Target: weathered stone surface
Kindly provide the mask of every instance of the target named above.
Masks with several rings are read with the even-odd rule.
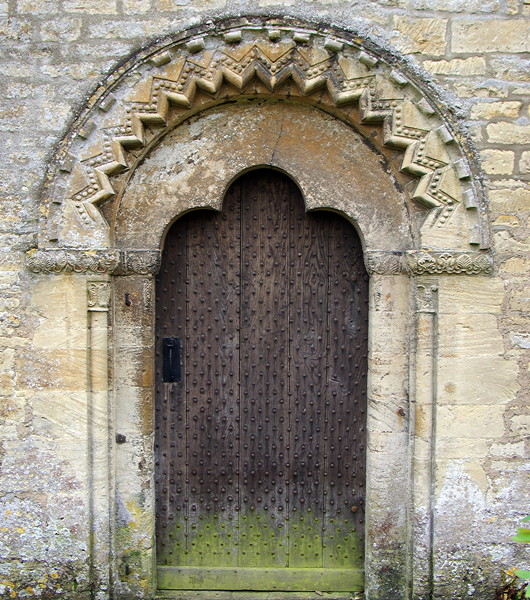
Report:
[[[530,190],[521,186],[520,188],[491,190],[489,194],[491,204],[491,208],[495,211],[530,211]]]
[[[517,216],[513,215],[499,215],[492,223],[492,227],[496,229],[504,228],[508,228],[519,227],[521,224],[520,220]]]
[[[480,120],[491,120],[497,117],[506,118],[518,118],[522,104],[518,101],[503,101],[501,102],[478,102],[473,105],[470,112],[470,118]]]
[[[205,189],[200,206],[219,209],[223,191],[237,174],[252,166],[266,164],[279,168],[290,174],[302,189],[308,210],[328,207],[343,212],[361,228],[368,247],[383,250],[388,243],[394,243],[390,231],[396,227],[405,233],[405,205],[395,204],[399,193],[388,177],[375,179],[356,176],[355,165],[364,164],[363,171],[384,170],[381,157],[371,151],[347,126],[310,108],[300,106],[268,102],[231,105],[210,111],[172,133],[135,173],[118,209],[114,227],[117,242],[123,247],[158,248],[166,225],[174,216],[196,206],[196,189]],[[220,127],[225,131],[221,140],[214,134]],[[140,221],[133,216],[141,213],[145,215]],[[160,165],[175,164],[170,170]],[[227,143],[232,151],[226,154]]]
[[[482,165],[485,172],[492,175],[508,175],[513,172],[515,163],[515,154],[511,151],[506,151],[490,149],[481,151]]]
[[[487,135],[489,143],[508,144],[526,144],[530,143],[530,125],[524,124],[518,124],[506,122],[502,122],[498,123],[492,123],[486,126]]]
[[[530,151],[524,151],[521,155],[521,157],[519,163],[519,169],[521,174],[526,174],[530,173]]]
[[[90,4],[80,0],[64,0],[63,7],[66,12],[93,14],[117,14],[116,0],[91,0]]]
[[[439,75],[456,75],[460,76],[473,75],[485,75],[487,72],[486,60],[482,57],[469,57],[471,58],[461,59],[455,58],[451,60],[427,60],[423,62],[423,66],[430,72]]]
[[[499,52],[516,53],[527,52],[529,48],[529,39],[528,22],[524,19],[513,19],[501,21],[497,19],[481,20],[455,19],[452,23],[452,35],[451,50],[456,53],[482,53]]]
[[[446,44],[446,36],[447,20],[440,18],[414,18],[402,16],[396,16],[393,21],[393,26],[396,31],[393,41],[400,50],[407,53],[420,53],[426,55],[444,55]]]

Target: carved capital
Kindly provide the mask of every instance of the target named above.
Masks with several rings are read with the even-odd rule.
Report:
[[[439,252],[415,251],[406,253],[406,263],[407,269],[411,274],[416,275],[453,274],[478,275],[488,275],[492,273],[493,269],[493,263],[491,255],[475,252]]]
[[[158,251],[126,250],[121,253],[120,267],[117,274],[124,275],[140,274],[141,275],[156,275],[160,269],[161,253]]]
[[[367,251],[365,254],[365,265],[367,270],[370,275],[376,274],[383,275],[397,275],[405,272],[404,268],[403,257],[402,253],[380,252],[373,252]]]
[[[68,249],[35,249],[28,252],[26,263],[29,270],[34,273],[41,273],[45,274],[54,273],[58,274],[65,273],[83,273],[112,274],[118,267],[120,260],[119,252],[115,250],[90,250]]]
[[[438,286],[434,283],[417,284],[416,293],[416,304],[418,312],[431,313],[436,313],[438,304],[437,296],[438,292]]]
[[[103,312],[109,311],[111,291],[110,283],[98,281],[96,282],[87,282],[87,301],[88,311]]]

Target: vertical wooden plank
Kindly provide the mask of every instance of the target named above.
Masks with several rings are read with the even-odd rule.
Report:
[[[288,343],[287,320],[288,316],[287,273],[288,217],[289,200],[285,188],[286,180],[276,173],[259,171],[241,177],[242,195],[242,232],[241,375],[241,504],[239,530],[241,548],[239,566],[287,566],[286,522],[288,507],[289,466],[287,456],[288,413],[287,396],[288,362]]]
[[[187,565],[230,566],[237,564],[237,544],[235,524],[237,520],[238,484],[239,398],[238,388],[239,374],[239,277],[240,262],[239,202],[234,201],[234,195],[228,195],[223,213],[206,213],[197,218],[191,219],[188,225],[188,239],[186,335],[185,349],[187,364],[186,406],[188,503],[187,510]]]
[[[187,257],[186,242],[186,218],[170,229],[166,238],[160,271],[156,281],[156,335],[155,366],[156,381],[155,400],[155,458],[156,514],[157,564],[178,564],[185,559],[186,544],[185,537],[185,513],[186,480],[185,463],[186,451],[184,387],[186,379],[183,373],[183,381],[179,383],[163,383],[162,378],[162,345],[164,337],[179,337],[182,341],[185,337],[185,320],[186,298],[185,278]]]
[[[325,488],[325,507],[324,566],[328,568],[341,567],[362,568],[363,560],[365,437],[366,373],[367,349],[367,276],[362,259],[362,254],[358,237],[350,224],[340,218],[331,216],[333,224],[330,237],[329,258],[329,285],[332,300],[328,307],[328,386],[326,398],[326,427],[324,437],[327,441],[324,484]]]
[[[300,197],[295,204],[297,208],[290,232],[290,345],[291,349],[290,370],[291,449],[290,454],[291,471],[289,541],[289,567],[322,567],[323,497],[322,481],[324,469],[324,457],[326,442],[321,433],[324,426],[325,411],[327,322],[329,221],[327,213],[305,214],[302,197],[296,189]]]

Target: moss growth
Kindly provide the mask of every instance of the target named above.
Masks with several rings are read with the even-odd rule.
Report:
[[[362,569],[364,560],[362,540],[351,520],[339,518],[325,520],[308,510],[287,518],[272,512],[254,510],[239,514],[215,513],[198,517],[185,517],[170,529],[160,548],[157,563],[161,565],[188,566],[302,568],[339,568]]]

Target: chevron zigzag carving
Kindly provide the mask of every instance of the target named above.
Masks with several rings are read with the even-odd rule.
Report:
[[[126,75],[134,70],[134,65],[127,70],[122,68],[111,80],[116,93],[125,85],[128,93],[116,100],[111,89],[106,90],[75,133],[90,143],[90,155],[61,153],[60,169],[70,172],[80,167],[86,183],[69,190],[67,198],[87,225],[93,221],[94,208],[117,193],[120,185],[118,175],[130,169],[141,152],[149,148],[149,144],[184,119],[202,109],[243,95],[301,99],[334,112],[339,118],[357,104],[360,124],[383,124],[383,144],[403,150],[402,170],[418,177],[414,198],[429,208],[437,209],[437,225],[443,225],[460,201],[473,210],[477,205],[467,163],[455,138],[431,104],[411,81],[376,57],[353,45],[310,32],[299,34],[285,33],[286,40],[272,42],[263,31],[234,31],[225,33],[224,39],[212,35],[188,41],[186,45],[169,46],[139,62],[141,77],[130,77],[132,84],[127,82]],[[62,199],[53,198],[57,205]]]

